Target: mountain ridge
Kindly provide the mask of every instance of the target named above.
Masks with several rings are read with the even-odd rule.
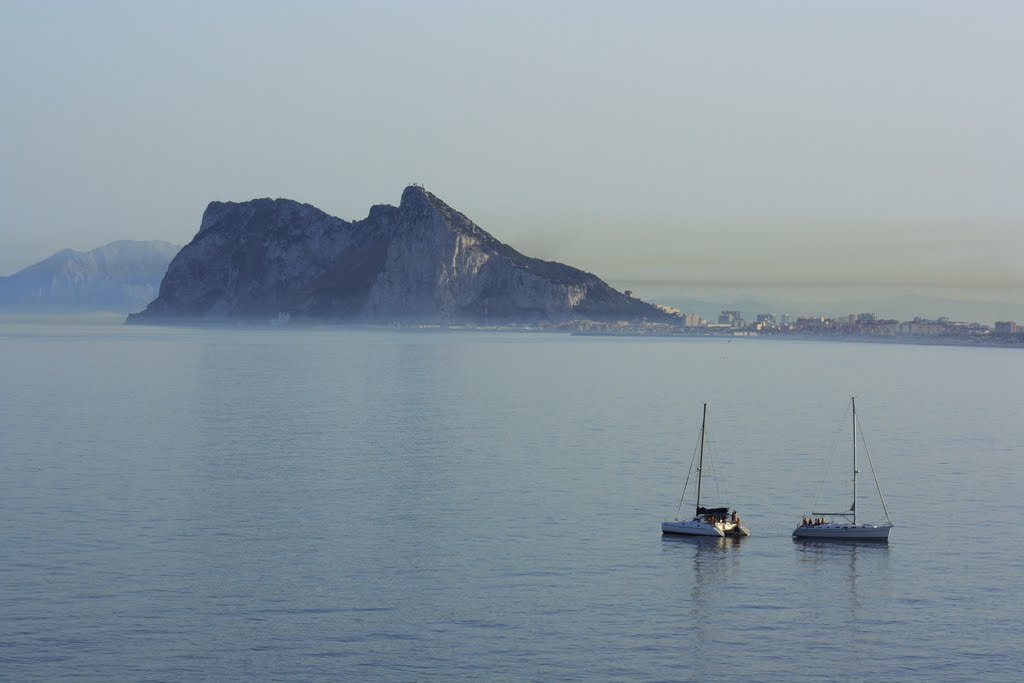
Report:
[[[97,310],[128,311],[143,305],[154,297],[168,265],[181,246],[162,241],[117,240],[85,252],[71,249],[63,249],[10,275],[0,277],[0,308],[30,310]]]

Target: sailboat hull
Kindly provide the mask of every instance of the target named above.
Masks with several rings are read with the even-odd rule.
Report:
[[[822,525],[800,526],[793,531],[793,536],[798,538],[844,540],[872,540],[887,541],[892,525],[846,524],[831,523]]]
[[[694,536],[710,536],[714,537],[737,536],[750,536],[748,529],[737,524],[727,523],[710,523],[697,519],[686,521],[668,521],[662,522],[662,534],[668,534]]]
[[[663,534],[689,535],[693,536],[709,536],[722,537],[726,534],[716,525],[697,520],[690,521],[670,521],[662,522],[662,530]]]

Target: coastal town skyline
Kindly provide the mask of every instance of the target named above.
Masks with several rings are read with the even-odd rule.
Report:
[[[739,310],[751,320],[763,312],[794,317],[844,317],[851,313],[870,312],[881,318],[908,321],[915,318],[936,319],[943,317],[958,321],[991,325],[1002,320],[1024,320],[1024,302],[1017,302],[1019,292],[1002,289],[976,289],[967,291],[949,288],[907,286],[896,288],[876,286],[833,285],[826,283],[790,285],[736,283],[666,282],[609,280],[610,284],[624,291],[629,290],[644,300],[697,314],[708,320],[716,320],[722,310]]]

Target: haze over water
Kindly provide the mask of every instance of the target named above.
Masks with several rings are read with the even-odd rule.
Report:
[[[285,196],[353,221],[375,204],[396,202],[402,187],[417,181],[524,255],[568,263],[611,280],[882,285],[895,292],[916,284],[964,293],[986,288],[1014,291],[1011,301],[1023,306],[1024,198],[1019,182],[1024,94],[1008,65],[1024,63],[1024,6],[1016,2],[784,2],[753,6],[714,3],[528,2],[484,4],[453,0],[376,3],[207,2],[199,22],[190,3],[45,2],[10,0],[0,4],[0,64],[0,98],[6,134],[0,141],[0,274],[7,275],[66,247],[85,250],[119,239],[191,241],[209,202]]]
[[[109,320],[77,322],[0,320],[0,430],[5,458],[0,477],[0,667],[10,680],[417,680],[458,677],[482,680],[1017,680],[1024,664],[1019,645],[1024,613],[1014,591],[1022,576],[1021,484],[1024,467],[1024,357],[1019,350],[758,340],[586,338],[547,334],[393,332],[349,329],[211,330],[124,327]],[[895,525],[889,545],[796,544],[789,534],[814,499],[828,456],[844,467],[846,452],[830,453],[853,394]],[[721,501],[737,509],[753,536],[729,544],[663,540],[658,522],[674,513],[697,436],[702,402],[707,402]]]

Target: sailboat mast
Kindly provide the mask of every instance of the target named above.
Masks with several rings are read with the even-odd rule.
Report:
[[[700,446],[698,468],[698,483],[696,509],[695,516],[700,514],[700,501],[703,463],[703,455],[705,436],[706,412],[707,405],[705,402],[703,406],[701,431],[700,432]]]
[[[855,401],[855,397],[851,397],[852,412],[853,440],[853,504],[852,508],[853,514],[853,524],[857,525],[857,450],[856,452],[857,421]]]

